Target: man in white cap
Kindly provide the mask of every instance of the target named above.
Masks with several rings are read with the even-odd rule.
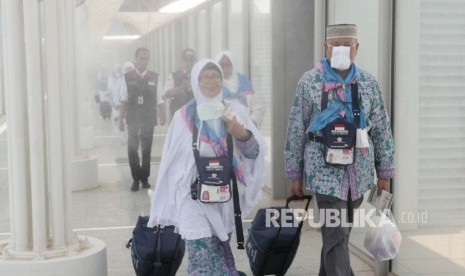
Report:
[[[389,118],[376,79],[369,73],[357,67],[354,62],[359,47],[356,24],[339,24],[327,26],[327,39],[325,43],[326,57],[311,70],[304,74],[298,84],[295,98],[288,123],[287,138],[285,150],[285,164],[286,178],[292,182],[291,195],[302,196],[304,184],[306,189],[314,193],[319,210],[322,236],[323,242],[319,275],[342,276],[354,275],[350,266],[348,245],[351,225],[343,222],[352,222],[354,209],[358,208],[363,200],[363,194],[374,187],[375,171],[379,193],[383,190],[389,190],[389,179],[394,177],[394,146]],[[327,213],[332,213],[335,219],[331,225]]]

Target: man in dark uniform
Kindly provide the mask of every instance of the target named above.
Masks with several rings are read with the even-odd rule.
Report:
[[[141,47],[136,50],[135,57],[136,58],[135,69],[125,74],[126,91],[122,91],[121,100],[121,107],[119,124],[120,130],[124,130],[124,117],[128,127],[128,153],[129,163],[133,180],[131,191],[137,191],[139,188],[139,183],[142,183],[142,188],[151,188],[148,180],[150,173],[151,148],[152,144],[154,126],[158,124],[157,107],[158,105],[160,124],[164,126],[165,120],[165,111],[163,101],[161,94],[161,86],[157,73],[147,69],[148,63],[150,59],[150,52],[147,48]],[[140,143],[142,154],[142,163],[141,165],[138,151]]]
[[[172,119],[175,112],[194,97],[190,83],[190,76],[191,70],[197,59],[194,50],[190,48],[185,48],[181,54],[181,58],[183,65],[181,69],[177,71],[172,73],[169,77],[165,85],[164,94],[164,99],[170,99],[170,113]]]

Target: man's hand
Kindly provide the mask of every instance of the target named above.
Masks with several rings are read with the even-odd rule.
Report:
[[[190,81],[186,79],[184,80],[183,80],[180,86],[182,87],[182,92],[183,92],[189,88],[190,88]]]
[[[119,127],[120,131],[124,131],[125,129],[124,117],[125,118],[126,118],[127,102],[125,101],[121,101],[120,109],[119,110],[120,114],[119,119]]]
[[[166,122],[166,111],[165,104],[163,103],[158,105],[158,116],[160,125],[163,126]]]
[[[292,196],[303,197],[303,180],[301,179],[297,180],[293,180],[292,183],[291,194]]]
[[[377,194],[378,196],[381,195],[383,189],[384,190],[388,192],[389,192],[389,179],[378,178],[377,185],[378,189]]]

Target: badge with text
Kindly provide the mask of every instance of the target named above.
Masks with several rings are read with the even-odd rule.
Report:
[[[231,197],[230,176],[231,166],[229,158],[223,156],[221,157],[208,158],[200,157],[199,161],[201,164],[199,174],[198,188],[200,196],[200,201],[206,203],[220,203],[229,201]]]
[[[345,120],[341,118],[342,119],[337,119],[326,126],[324,130],[324,142],[325,148],[324,157],[326,162],[333,165],[348,165],[353,163],[355,158],[356,129],[354,124],[350,123]]]

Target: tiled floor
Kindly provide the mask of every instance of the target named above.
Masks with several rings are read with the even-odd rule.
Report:
[[[126,148],[124,140],[114,124],[96,117],[93,123],[95,148],[86,153],[98,156],[99,187],[86,191],[72,192],[73,208],[72,227],[78,235],[92,236],[102,240],[107,244],[108,276],[134,275],[129,250],[125,248],[138,215],[148,215],[150,205],[147,189],[132,193],[129,189],[131,179],[127,159]],[[403,231],[403,241],[400,253],[393,265],[397,275],[408,276],[424,275],[439,276],[454,276],[465,275],[465,227],[450,227],[425,228],[414,231]],[[320,232],[306,225],[303,230],[300,247],[294,261],[286,275],[318,275],[321,241]],[[9,209],[7,157],[7,137],[5,131],[0,136],[0,240],[9,239]],[[151,183],[155,183],[156,176],[164,138],[167,127],[156,127],[152,154],[153,158]],[[356,255],[351,254],[351,261],[354,272],[359,276],[375,275],[373,268]],[[245,252],[239,251],[233,246],[237,267],[249,275],[251,274]],[[268,194],[264,192],[264,197],[257,208],[269,206],[279,206],[284,204],[282,200],[272,200]],[[363,244],[363,236],[354,230],[352,241],[358,244]],[[177,275],[186,275],[186,257]],[[243,228],[247,229],[248,221]]]
[[[124,247],[130,236],[138,215],[148,215],[150,206],[147,190],[140,190],[136,192],[132,192],[128,189],[131,182],[130,172],[127,163],[126,147],[121,134],[110,121],[104,121],[95,115],[94,129],[95,149],[87,153],[97,155],[99,166],[99,186],[92,190],[73,192],[73,215],[72,220],[73,228],[77,234],[95,237],[104,241],[107,245],[108,271],[109,276],[120,276],[134,275],[129,250]],[[298,253],[291,267],[286,275],[317,275],[319,267],[319,259],[321,243],[320,233],[306,225],[303,230]],[[0,240],[7,239],[9,230],[9,211],[8,199],[6,133],[2,133],[0,137],[0,236]],[[152,155],[156,161],[161,154],[163,141],[167,126],[155,128]],[[359,258],[351,255],[353,268],[357,275],[373,275],[373,269]],[[233,246],[237,267],[248,274],[252,275],[245,252],[238,250]],[[273,200],[265,193],[259,207],[283,205],[283,201]],[[153,162],[151,167],[152,171],[150,182],[155,183],[158,166],[158,162]],[[177,275],[185,275],[187,262],[185,257],[183,263]],[[246,222],[243,229],[247,229],[248,222]]]

